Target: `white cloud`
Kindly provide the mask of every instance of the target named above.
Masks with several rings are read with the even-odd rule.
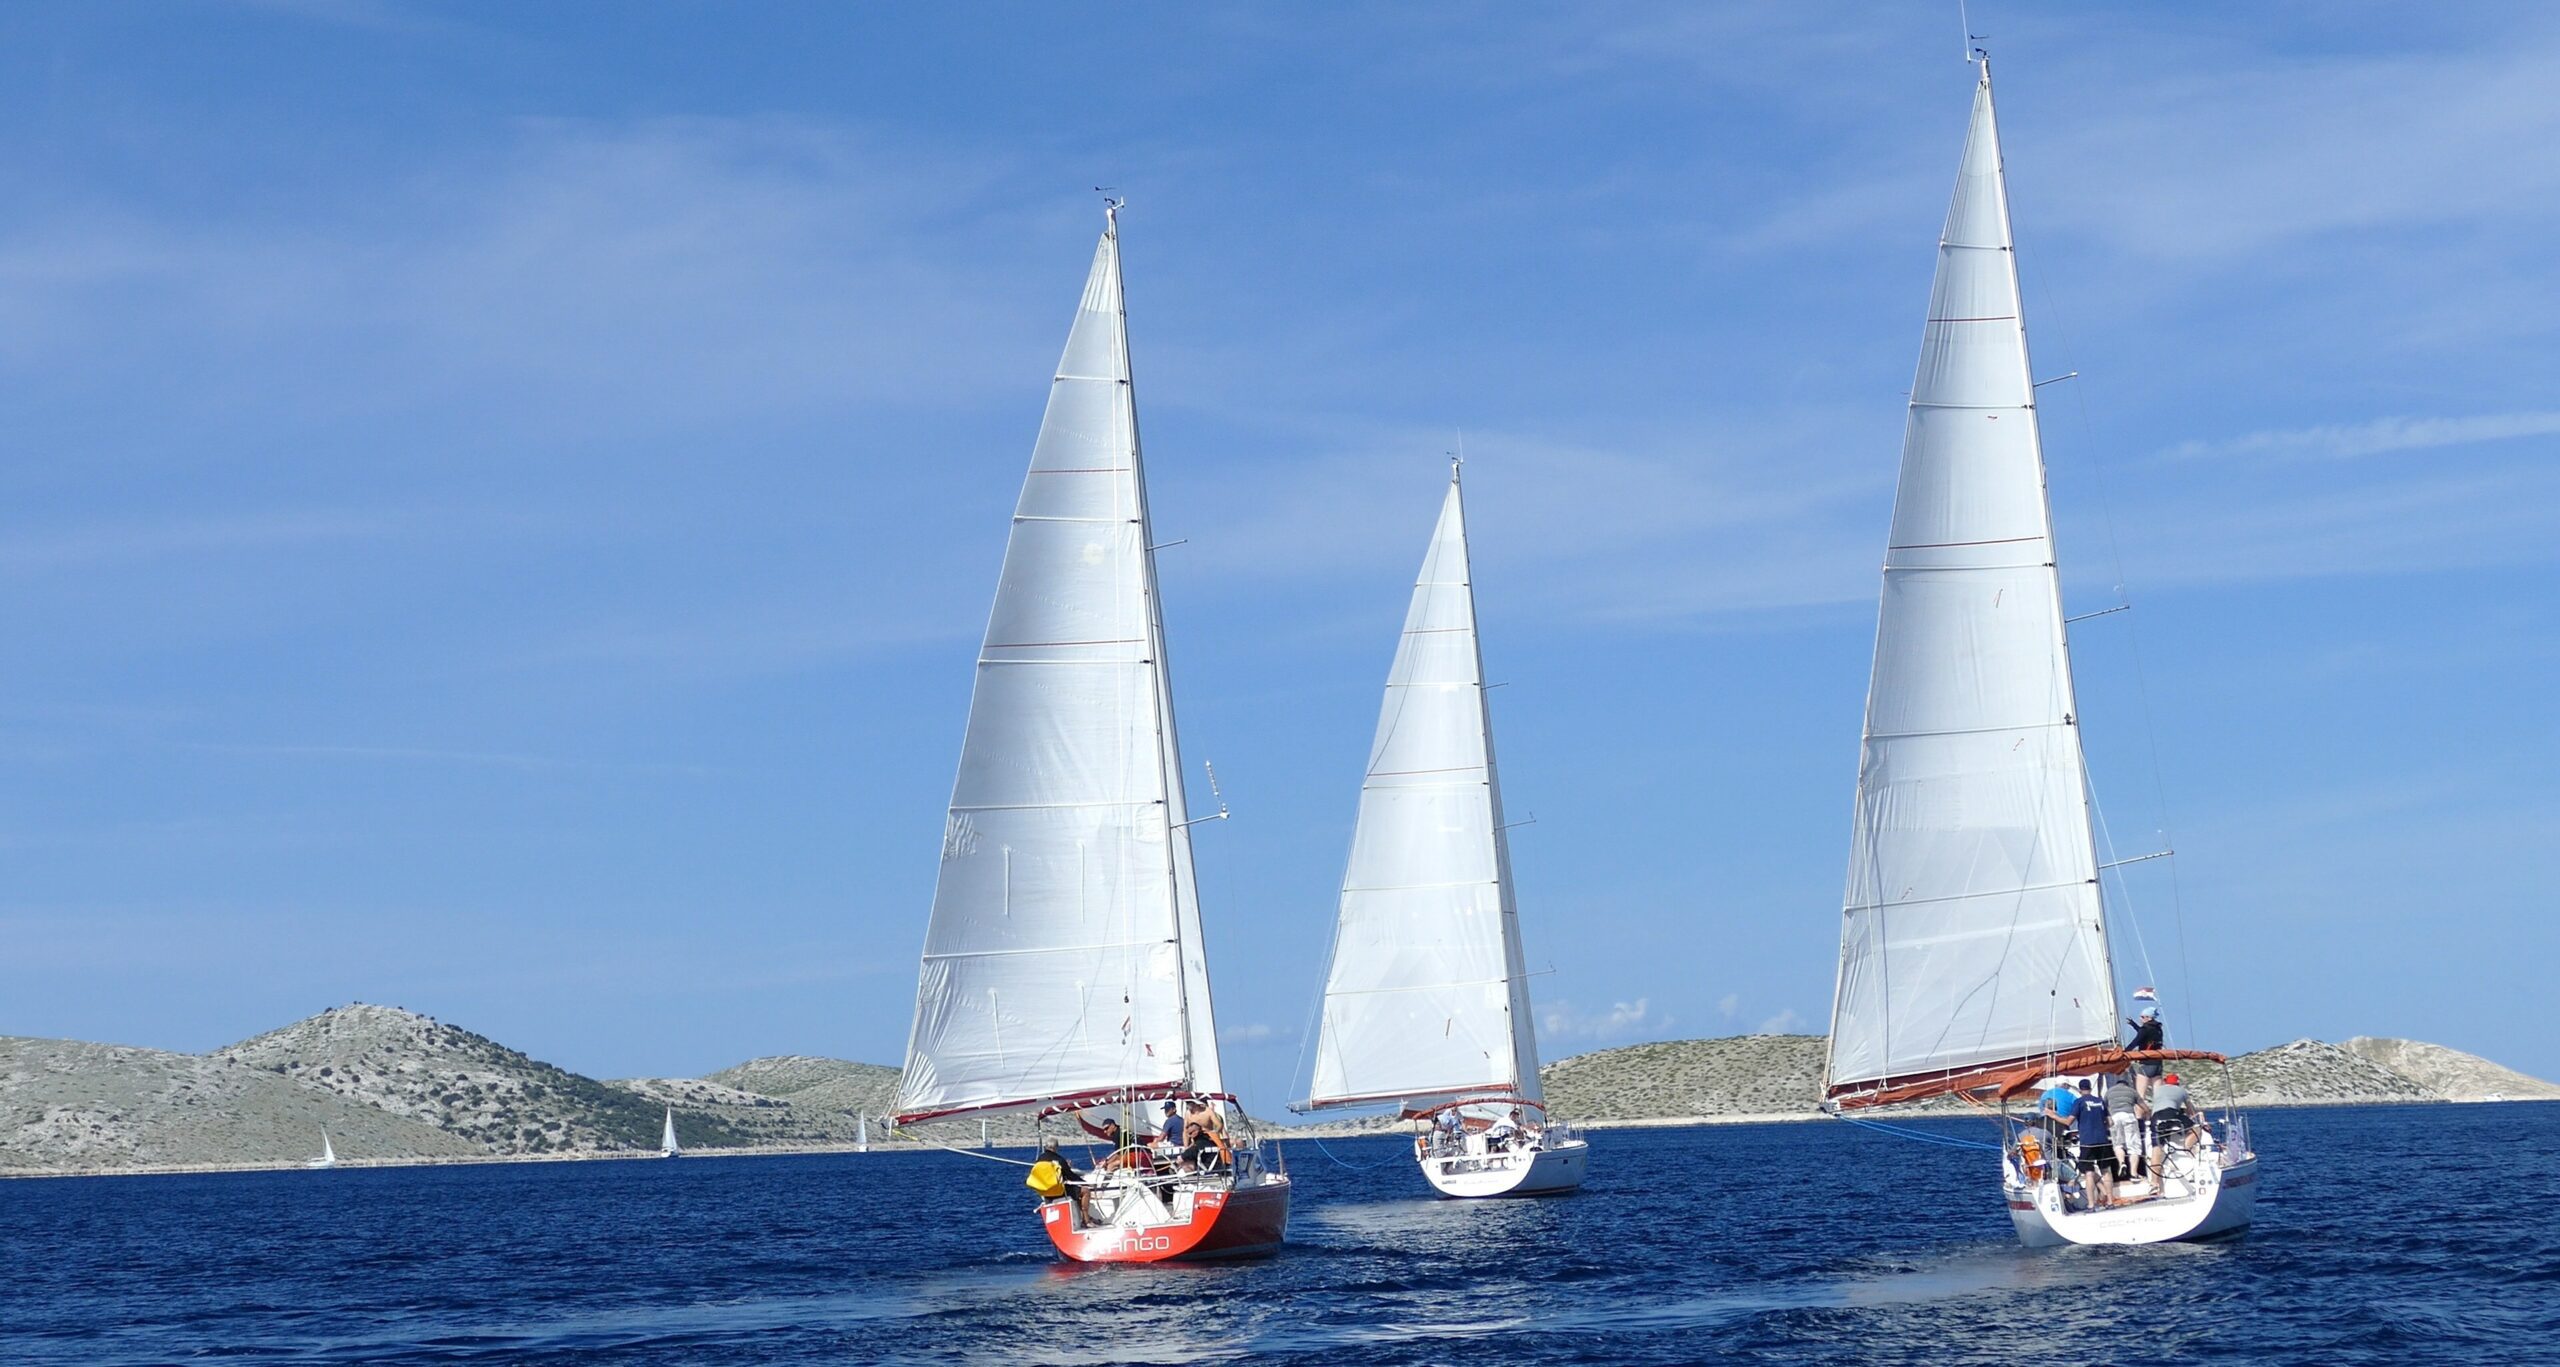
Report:
[[[2462,417],[2386,417],[2360,423],[2323,425],[2299,429],[2255,432],[2232,438],[2188,440],[2163,453],[2169,458],[2232,457],[2265,457],[2281,459],[2345,459],[2394,452],[2560,434],[2560,412],[2539,411]]]
[[[1720,1017],[1730,1020],[1739,1012],[1741,1001],[1739,993],[1728,993],[1718,1001],[1717,1007]]]
[[[988,261],[1029,268],[978,235],[1023,216],[973,212],[995,163],[777,119],[684,119],[619,127],[530,120],[503,146],[332,184],[326,203],[299,202],[285,191],[249,196],[231,217],[178,217],[134,207],[73,209],[22,221],[0,244],[0,306],[20,321],[0,346],[18,364],[47,364],[110,386],[135,383],[215,396],[219,412],[266,406],[305,419],[426,406],[479,414],[484,442],[539,429],[581,441],[688,420],[767,418],[777,412],[858,402],[944,402],[1005,371],[983,363],[990,324],[1051,344],[1055,294],[1017,290]],[[1082,265],[1068,245],[1043,276]]]
[[[1754,1032],[1758,1034],[1781,1034],[1798,1032],[1805,1022],[1793,1008],[1787,1008],[1759,1023]]]
[[[1218,1038],[1222,1044],[1246,1046],[1271,1044],[1280,1038],[1280,1032],[1270,1024],[1256,1022],[1225,1027],[1219,1031]]]
[[[1586,1013],[1561,1000],[1551,1003],[1542,1017],[1542,1031],[1549,1039],[1604,1044],[1633,1039],[1642,1036],[1658,1036],[1674,1023],[1670,1014],[1655,1011],[1648,998],[1640,997],[1631,1002],[1619,1001],[1603,1012]]]

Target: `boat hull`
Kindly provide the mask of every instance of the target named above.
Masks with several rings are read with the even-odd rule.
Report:
[[[2103,1210],[2073,1211],[2066,1208],[2059,1185],[2050,1179],[2027,1187],[2012,1181],[2004,1184],[2008,1209],[2021,1242],[2030,1247],[2058,1247],[2068,1245],[2131,1245],[2202,1241],[2237,1236],[2251,1223],[2258,1178],[2257,1159],[2253,1154],[2227,1166],[2199,1165],[2183,1180],[2174,1174],[2163,1179],[2163,1196]]]
[[[1588,1172],[1589,1144],[1578,1137],[1548,1148],[1522,1152],[1477,1153],[1421,1157],[1418,1164],[1433,1187],[1447,1197],[1459,1198],[1554,1195],[1576,1190]]]
[[[1207,1188],[1183,1194],[1170,1211],[1159,1205],[1131,1213],[1124,1219],[1087,1220],[1070,1197],[1042,1202],[1043,1225],[1061,1256],[1076,1262],[1149,1262],[1255,1258],[1273,1255],[1285,1240],[1291,1185],[1285,1176],[1265,1175],[1240,1186]]]

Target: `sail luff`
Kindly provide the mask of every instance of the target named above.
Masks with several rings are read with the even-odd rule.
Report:
[[[1184,862],[1172,852],[1182,835],[1147,524],[1132,405],[1115,220],[1099,240],[1016,508],[978,665],[920,972],[916,1015],[897,1101],[900,1121],[1042,1107],[1063,1098],[1185,1087],[1193,1080],[1185,940],[1197,944],[1196,915],[1183,912]]]
[[[1461,488],[1453,478],[1413,593],[1386,688],[1341,891],[1305,1110],[1527,1089],[1536,1096],[1536,1064],[1484,697]]]
[[[1987,64],[1977,87],[1963,166],[1949,210],[1911,402],[1882,592],[1865,728],[1826,1081],[1835,1096],[1894,1079],[1957,1073],[2113,1038],[2114,1004],[2030,367]]]
[[[1167,874],[1181,959],[1181,1004],[1189,1074],[1183,1079],[1193,1091],[1215,1094],[1224,1091],[1189,828],[1186,777],[1181,758],[1171,683],[1171,671],[1135,397],[1134,364],[1128,339],[1125,277],[1118,269],[1117,204],[1109,210],[1108,240],[1114,257],[1113,290],[1123,381],[1128,397],[1122,409],[1128,424],[1127,441],[1139,524],[1144,589],[1157,704],[1158,756],[1168,821]]]
[[[1483,754],[1505,960],[1507,996],[1505,1006],[1512,1046],[1510,1086],[1514,1092],[1531,1100],[1543,1100],[1533,1012],[1528,996],[1528,976],[1517,908],[1488,693],[1484,681],[1481,633],[1477,628],[1472,559],[1463,517],[1463,498],[1457,469],[1453,467],[1450,499],[1460,508],[1459,541],[1461,564],[1465,567],[1468,640],[1475,653],[1475,696]]]
[[[2063,1048],[2116,1042],[2118,1011],[2091,792],[2088,777],[2084,730],[2079,721],[2075,679],[2046,466],[2042,447],[2040,411],[2029,428],[2034,442],[2038,508],[2048,553],[2045,564],[2050,632],[2058,657],[2059,691],[2071,753],[2070,777],[2077,819],[2072,831],[2083,866],[2088,870],[2086,932],[2076,941],[2080,952],[2093,959],[2094,983],[2099,999],[2094,1012],[2081,1012],[2082,1020],[2096,1023],[2094,1034],[2085,1023],[2079,1032],[2090,1038],[2065,1042]],[[2011,297],[2019,301],[2015,320],[2020,366],[2031,410],[2036,409],[2032,350],[2027,333],[2005,168],[2005,155],[2001,153],[1989,58],[1980,61],[1979,89],[1994,152],[2001,240],[2012,245],[2006,255]]]

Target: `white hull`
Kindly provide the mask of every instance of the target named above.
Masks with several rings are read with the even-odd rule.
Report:
[[[1473,1152],[1444,1156],[1423,1156],[1418,1162],[1425,1176],[1442,1195],[1460,1198],[1549,1195],[1578,1189],[1587,1175],[1589,1143],[1577,1138],[1563,1141],[1554,1146],[1524,1151]]]
[[[2183,1164],[2173,1160],[2162,1180],[2162,1196],[2102,1210],[2068,1210],[2058,1182],[2050,1179],[2028,1186],[2019,1182],[2013,1169],[2004,1174],[2004,1191],[2011,1218],[2022,1243],[2032,1248],[2070,1245],[2131,1245],[2207,1240],[2237,1234],[2250,1224],[2257,1188],[2257,1159],[2252,1154],[2224,1167],[2210,1154]],[[2139,1179],[2119,1185],[2125,1191],[2143,1191],[2147,1184]]]

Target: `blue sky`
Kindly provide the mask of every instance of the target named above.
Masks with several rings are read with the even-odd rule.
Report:
[[[1492,674],[1520,894],[1551,1056],[1645,1038],[1818,1027],[1828,1007],[1878,565],[1910,371],[1970,91],[1951,6],[1091,8],[273,3],[13,8],[0,16],[0,434],[0,1030],[201,1050],[351,998],[413,1006],[592,1074],[696,1073],[775,1051],[897,1058],[974,656],[1012,502],[1099,220],[1091,185],[1118,185],[1160,538],[1187,751],[1215,762],[1237,819],[1197,833],[1229,1067],[1264,1110],[1286,1090],[1317,979],[1380,684],[1457,432],[1464,431],[1486,657]],[[2176,1028],[2222,1047],[2377,1032],[2430,1038],[2560,1076],[2544,992],[2555,932],[2560,376],[2560,16],[2539,5],[1979,5],[1972,26],[1992,36],[2038,371],[2083,377],[2045,392],[2048,452],[2072,611],[2137,604],[2077,628],[2083,717],[2119,854],[2178,845],[2127,888]]]

